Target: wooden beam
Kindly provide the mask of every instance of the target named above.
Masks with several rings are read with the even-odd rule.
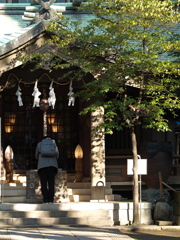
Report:
[[[160,194],[161,198],[163,196],[163,192],[162,179],[162,175],[160,171],[159,173],[159,178],[160,190]]]
[[[161,183],[171,190],[175,192],[178,192],[176,190],[171,187],[167,184],[163,182]]]

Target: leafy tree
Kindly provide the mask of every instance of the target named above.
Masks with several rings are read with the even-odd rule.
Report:
[[[85,25],[84,20],[77,22],[60,15],[59,22],[51,22],[47,29],[51,35],[51,39],[46,43],[53,47],[47,54],[35,56],[40,59],[39,68],[47,58],[57,57],[53,67],[56,69],[69,67],[69,71],[63,77],[74,76],[74,80],[83,80],[84,84],[81,89],[75,96],[79,96],[86,101],[89,101],[89,106],[83,110],[82,115],[101,106],[105,108],[104,121],[101,127],[105,128],[107,133],[112,134],[114,129],[120,130],[125,127],[129,128],[131,132],[132,150],[134,163],[133,172],[134,192],[133,196],[134,208],[133,216],[135,225],[140,224],[138,204],[138,199],[137,144],[135,126],[141,124],[145,127],[157,129],[157,131],[169,131],[168,123],[166,112],[170,112],[176,116],[176,110],[180,108],[180,102],[178,92],[180,86],[179,79],[180,72],[178,64],[179,63],[175,56],[180,50],[180,45],[178,29],[178,24],[180,19],[180,15],[177,8],[168,0],[161,1],[155,0],[108,0],[104,2],[103,0],[92,0],[81,5],[78,11],[86,11],[90,19]],[[92,102],[90,101],[94,96],[96,100]],[[87,75],[92,77],[87,81]]]

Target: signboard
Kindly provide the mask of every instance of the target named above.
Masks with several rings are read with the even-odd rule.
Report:
[[[147,159],[138,159],[138,175],[147,175]],[[127,175],[133,175],[133,159],[127,159]]]

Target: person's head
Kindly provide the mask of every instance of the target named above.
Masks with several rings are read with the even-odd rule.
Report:
[[[43,136],[43,139],[50,138],[50,137],[46,135],[47,136]]]

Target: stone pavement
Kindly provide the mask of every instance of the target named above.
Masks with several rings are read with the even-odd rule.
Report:
[[[133,232],[137,230],[143,230],[147,231],[149,230],[154,231],[158,231],[163,233],[163,231],[171,231],[175,232],[175,235],[178,239],[180,232],[180,226],[168,226],[146,225],[142,225],[138,227],[128,226],[102,227],[87,227],[81,226],[75,227],[64,226],[50,227],[34,227],[24,228],[16,227],[18,228],[8,227],[0,228],[0,240],[25,240],[34,239],[38,240],[42,239],[49,240],[103,240],[129,240],[138,239],[136,235],[134,239],[126,234]],[[141,234],[140,239],[148,239],[146,234],[143,238]],[[123,233],[124,230],[127,233]],[[162,239],[159,236],[158,239]],[[156,239],[155,236],[152,238]],[[171,238],[166,237],[170,240]],[[164,240],[163,235],[162,238]]]
[[[0,240],[5,240],[3,239],[9,240],[34,239],[38,240],[42,239],[49,240],[59,240],[57,239],[66,240],[130,240],[134,239],[125,234],[120,232],[118,228],[114,227],[98,228],[92,227],[67,227],[63,226],[61,227],[56,227],[24,228],[1,228],[0,231]]]

